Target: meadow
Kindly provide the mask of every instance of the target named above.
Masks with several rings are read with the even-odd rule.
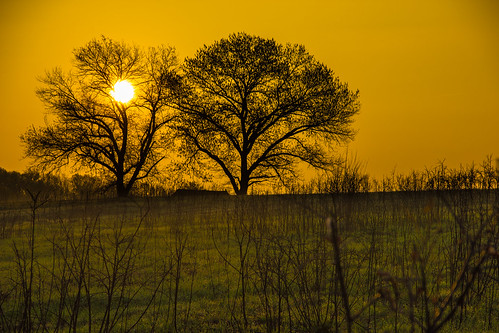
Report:
[[[209,331],[232,332],[327,332],[331,331],[408,332],[497,332],[499,328],[499,228],[498,224],[499,194],[497,190],[461,190],[320,195],[262,195],[214,197],[127,199],[123,200],[51,201],[40,195],[21,203],[2,205],[0,211],[0,332],[192,332]]]

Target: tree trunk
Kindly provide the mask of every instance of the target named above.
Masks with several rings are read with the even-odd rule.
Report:
[[[123,197],[127,197],[129,193],[129,188],[124,184],[124,180],[122,176],[117,176],[116,189],[116,191],[117,197],[121,198]]]
[[[121,186],[117,186],[117,197],[123,198],[121,197],[127,197],[129,193],[129,192],[122,184]]]
[[[248,189],[248,182],[243,183],[243,181],[241,181],[239,188],[236,192],[237,195],[247,195]]]
[[[249,175],[247,171],[245,171],[241,170],[241,177],[238,190],[236,190],[236,194],[239,195],[247,195],[247,194],[249,187]]]
[[[241,171],[240,169],[241,174],[240,178],[239,189],[235,191],[237,195],[246,195],[248,191],[249,185],[249,174],[247,168],[248,165],[246,155],[242,155],[244,156],[241,156]]]

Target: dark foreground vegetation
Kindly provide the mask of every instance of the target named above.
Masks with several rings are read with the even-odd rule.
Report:
[[[497,332],[499,319],[498,219],[499,195],[497,190],[443,191],[309,195],[182,197],[125,200],[47,201],[43,194],[33,194],[26,205],[5,204],[0,213],[0,332],[47,331],[53,332],[246,331],[260,332],[395,331],[434,332],[438,331]]]

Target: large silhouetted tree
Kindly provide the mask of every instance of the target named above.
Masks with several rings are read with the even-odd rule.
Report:
[[[335,160],[331,150],[335,144],[349,139],[354,135],[351,128],[352,116],[359,111],[358,92],[349,91],[347,84],[340,82],[331,69],[316,60],[300,45],[281,45],[273,40],[239,33],[200,49],[193,58],[187,58],[184,65],[185,77],[189,92],[178,106],[181,111],[176,128],[182,140],[181,151],[189,160],[205,167],[210,165],[226,176],[237,194],[246,194],[250,185],[276,179],[283,181],[296,174],[298,161],[302,161],[316,168],[328,168]]]
[[[174,98],[179,81],[177,74],[178,65],[174,49],[167,47],[151,48],[146,50],[102,37],[74,51],[74,71],[64,74],[59,68],[48,72],[41,80],[43,87],[37,90],[37,94],[47,107],[51,122],[42,127],[31,127],[21,138],[25,148],[25,156],[33,158],[35,167],[53,169],[68,165],[99,170],[110,180],[109,184],[115,186],[118,196],[127,196],[135,183],[139,180],[149,176],[156,171],[158,163],[165,157],[164,153],[167,126],[173,116],[170,106]],[[134,86],[135,94],[134,98],[126,103],[116,101],[110,94],[115,83],[126,80]]]

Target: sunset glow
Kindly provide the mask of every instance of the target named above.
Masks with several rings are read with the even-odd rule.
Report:
[[[118,81],[114,86],[114,90],[111,91],[110,94],[116,101],[124,103],[128,103],[134,96],[134,89],[132,85],[132,84],[125,80],[121,80],[123,81]]]
[[[71,52],[100,36],[144,48],[170,46],[176,48],[179,62],[195,55],[199,48],[238,32],[274,39],[281,44],[300,44],[320,62],[326,65],[353,90],[359,90],[361,109],[352,124],[357,133],[347,149],[366,165],[366,171],[374,177],[430,168],[444,160],[451,167],[481,162],[488,155],[499,158],[499,100],[498,96],[499,86],[499,1],[494,0],[346,1],[254,1],[251,6],[226,0],[204,1],[98,1],[72,2],[56,0],[46,2],[0,1],[0,43],[8,52],[0,52],[0,98],[4,111],[0,113],[0,168],[23,171],[29,161],[24,159],[19,137],[30,125],[44,125],[44,106],[34,92],[41,86],[36,78],[59,65],[65,74],[71,67]],[[133,75],[125,71],[112,72],[115,80]],[[338,149],[338,156],[345,155]]]

